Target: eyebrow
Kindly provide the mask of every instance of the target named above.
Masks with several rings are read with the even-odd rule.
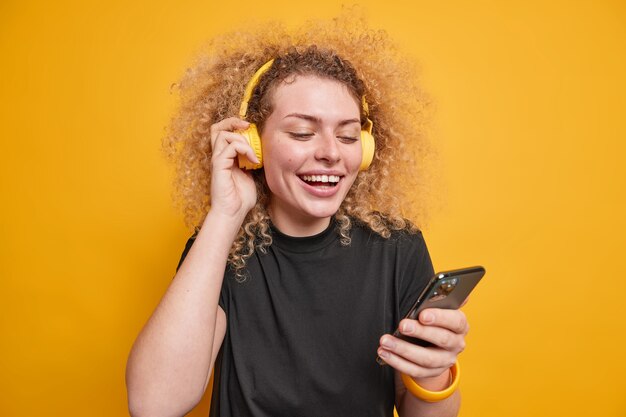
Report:
[[[285,119],[291,117],[301,119],[319,124],[323,121],[319,118],[311,115],[299,113],[290,113],[283,118]],[[337,125],[342,126],[354,123],[358,123],[360,126],[361,122],[359,118],[352,119],[347,119],[342,121]]]

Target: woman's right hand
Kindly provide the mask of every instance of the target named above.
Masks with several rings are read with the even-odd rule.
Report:
[[[256,187],[250,172],[240,169],[238,165],[237,155],[242,154],[254,162],[259,162],[252,148],[241,134],[235,133],[236,130],[242,130],[248,127],[249,123],[236,117],[231,117],[211,125],[212,168],[211,189],[211,211],[216,210],[220,213],[229,216],[243,218],[254,206],[256,202]]]

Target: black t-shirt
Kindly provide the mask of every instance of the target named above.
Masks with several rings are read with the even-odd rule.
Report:
[[[382,334],[393,332],[433,274],[433,267],[421,233],[394,232],[389,239],[384,239],[365,226],[354,224],[351,230],[351,245],[342,247],[335,225],[332,221],[330,227],[318,235],[303,238],[289,237],[272,228],[273,242],[265,254],[258,251],[247,261],[248,278],[239,283],[228,269],[225,274],[219,302],[227,317],[226,335],[216,362],[210,417],[279,416],[392,416],[395,396],[393,368],[376,364],[376,351]],[[193,236],[186,245],[181,263],[193,242]]]

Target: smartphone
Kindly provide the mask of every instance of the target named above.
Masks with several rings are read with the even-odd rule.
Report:
[[[471,292],[485,274],[485,269],[481,266],[476,266],[460,269],[440,272],[434,275],[417,299],[405,317],[411,319],[416,319],[421,311],[428,308],[455,309],[459,309]],[[392,335],[399,338],[424,347],[432,346],[432,344],[420,339],[407,336],[400,333],[398,328]],[[386,363],[378,356],[376,361],[382,365]]]

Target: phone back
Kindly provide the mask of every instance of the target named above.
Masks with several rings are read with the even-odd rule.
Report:
[[[431,282],[420,296],[411,311],[407,317],[415,319],[422,310],[429,308],[454,309],[459,309],[471,292],[485,274],[485,269],[479,266],[437,273]]]
[[[453,309],[457,309],[461,307],[473,289],[485,274],[485,270],[482,266],[473,267],[441,272],[435,275],[418,298],[406,317],[410,319],[416,319],[421,311],[428,308]],[[394,336],[418,345],[426,347],[433,345],[423,340],[403,335],[397,329]]]

